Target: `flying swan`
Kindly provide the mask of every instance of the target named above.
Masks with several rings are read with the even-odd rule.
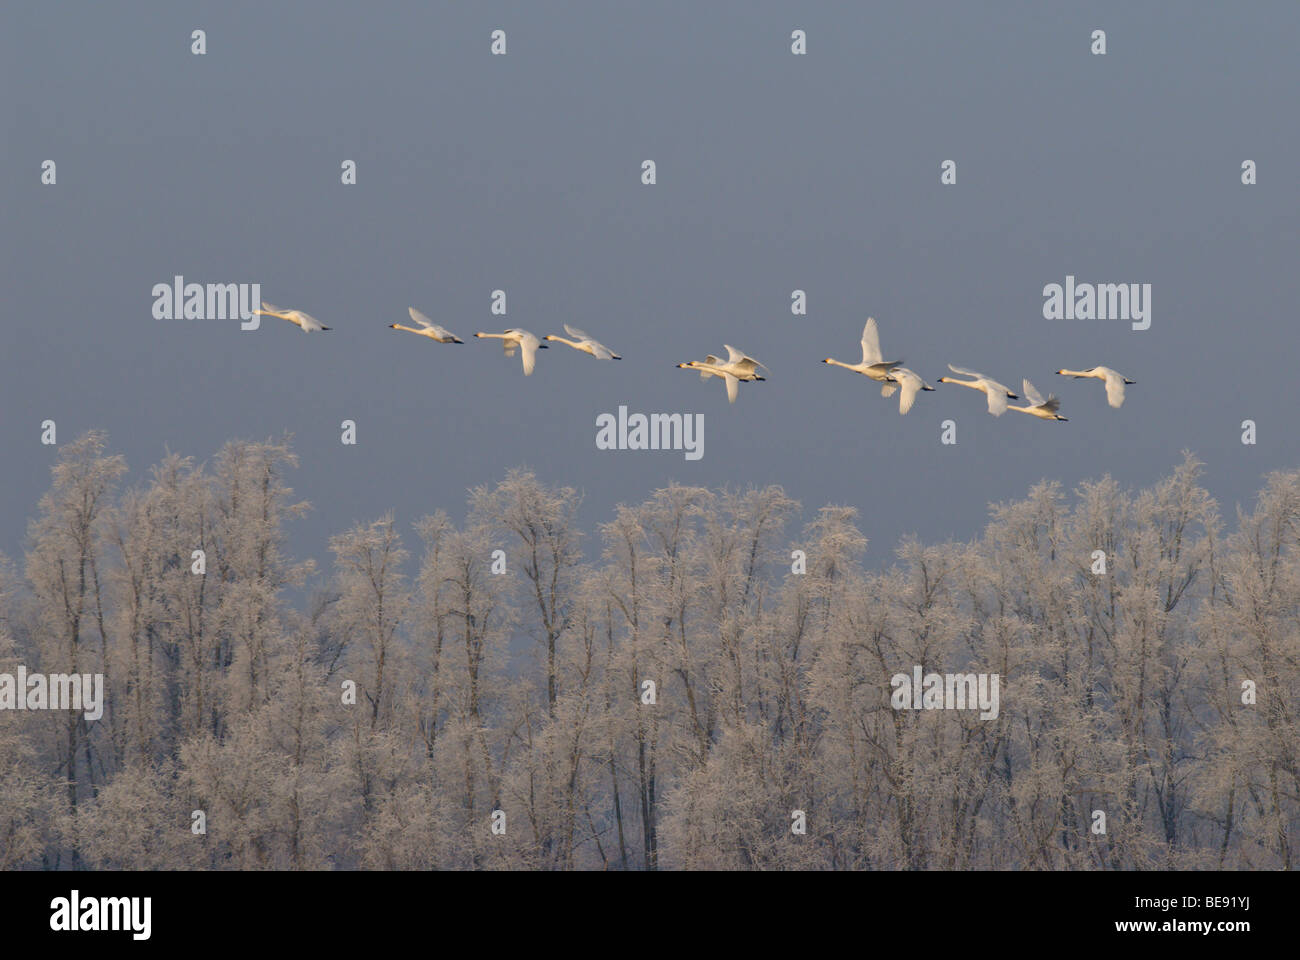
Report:
[[[937,382],[957,384],[979,390],[987,395],[989,413],[996,417],[1002,415],[1007,408],[1007,399],[1019,399],[1019,397],[1002,384],[974,371],[948,364],[950,370],[963,376],[974,378],[973,381],[955,379],[946,376],[939,378]]]
[[[920,376],[910,369],[901,366],[893,368],[891,373],[894,383],[886,385],[892,387],[902,387],[899,399],[899,409],[900,415],[906,415],[912,407],[916,396],[920,391],[935,391],[934,387],[928,386]]]
[[[474,335],[479,338],[494,338],[503,340],[504,353],[508,357],[513,357],[517,348],[521,350],[523,371],[525,375],[531,375],[535,369],[536,353],[537,349],[547,349],[549,345],[541,343],[535,335],[520,328],[511,328],[500,334],[478,332]]]
[[[1059,399],[1054,396],[1050,396],[1045,400],[1029,380],[1023,379],[1022,384],[1024,394],[1030,404],[1025,406],[1009,406],[1008,409],[1019,411],[1047,420],[1067,421],[1069,419],[1058,415],[1057,411],[1060,403]]]
[[[463,344],[464,342],[445,328],[433,322],[425,315],[413,307],[408,307],[408,311],[412,320],[420,326],[410,327],[395,323],[388,325],[392,329],[405,331],[428,337],[437,342]]]
[[[716,356],[708,355],[704,361],[691,361],[678,364],[678,367],[699,370],[702,379],[706,380],[711,376],[718,376],[725,381],[729,403],[734,403],[738,392],[738,384],[742,381],[762,381],[766,379],[755,372],[759,366],[766,370],[765,365],[732,346],[724,344],[729,356],[728,362],[724,363]]]
[[[261,304],[261,309],[252,311],[256,315],[272,316],[286,320],[296,325],[305,332],[309,332],[330,330],[331,328],[320,323],[307,313],[297,310],[284,310],[264,301]]]
[[[863,360],[857,364],[850,364],[830,358],[823,359],[823,363],[839,366],[864,375],[883,384],[881,392],[884,397],[890,397],[899,385],[892,380],[891,371],[901,365],[902,361],[884,361],[879,343],[878,329],[874,318],[868,318],[864,326],[861,341]]]
[[[1095,378],[1104,380],[1109,405],[1113,408],[1118,408],[1122,406],[1125,396],[1125,385],[1136,383],[1110,368],[1102,366],[1095,366],[1087,370],[1077,371],[1066,369],[1057,370],[1057,374],[1069,376],[1076,378]]]
[[[584,332],[566,323],[563,327],[569,335],[575,339],[571,340],[555,335],[547,335],[543,338],[548,341],[557,341],[563,343],[575,349],[589,354],[599,359],[621,359],[620,355],[614,353],[607,347]]]

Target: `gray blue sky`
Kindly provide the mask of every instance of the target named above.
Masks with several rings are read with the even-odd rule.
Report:
[[[61,441],[103,427],[138,479],[168,448],[206,458],[228,438],[293,434],[302,465],[290,481],[316,508],[293,528],[293,552],[324,560],[327,536],[393,508],[404,524],[441,506],[460,517],[466,490],[524,464],[546,481],[584,489],[586,527],[671,480],[709,485],[780,483],[811,514],[827,501],[856,505],[875,560],[889,558],[900,535],[967,539],[980,531],[989,501],[1016,498],[1045,476],[1069,486],[1107,472],[1134,485],[1165,475],[1188,447],[1208,463],[1205,481],[1229,515],[1271,469],[1296,465],[1297,180],[1300,7],[1293,3],[746,3],[417,3],[5,4],[1,17],[5,329],[0,376],[0,551],[17,555],[55,453],[38,443],[41,420],[56,419]],[[885,350],[933,382],[953,361],[1019,387],[1022,376],[1062,395],[1065,424],[986,414],[981,396],[952,386],[922,396],[906,418],[866,379],[818,363],[826,355],[855,362],[866,316],[877,317]],[[274,318],[247,334],[234,321],[153,319],[151,287],[178,274],[196,282],[260,282],[265,300],[308,311],[335,330],[309,336]],[[705,414],[705,457],[596,450],[594,418],[623,404],[633,411]],[[1070,274],[1082,281],[1152,283],[1152,328],[1135,333],[1125,321],[1044,321],[1042,288]],[[533,377],[471,334],[517,324],[543,336],[567,322],[587,329],[626,358],[605,364],[561,346],[542,353]],[[769,381],[742,386],[739,402],[674,364],[720,351],[726,341],[767,363]],[[1113,366],[1137,381],[1121,411],[1107,408],[1101,383],[1055,377],[1057,367]],[[471,342],[446,347],[385,329],[414,305]],[[494,288],[507,290],[508,318],[488,314]],[[489,56],[489,33],[507,30],[508,55]],[[792,289],[808,291],[809,315],[790,315]],[[339,422],[357,421],[359,445],[340,445]],[[957,420],[958,444],[939,444],[941,420]],[[792,29],[808,32],[808,55],[790,54]],[[1089,54],[1092,29],[1107,31],[1107,55]],[[940,186],[939,164],[957,161],[957,185]],[[344,159],[358,162],[358,185],[339,184]],[[1240,185],[1242,160],[1258,163],[1258,185]],[[640,184],[642,160],[657,161],[658,185]],[[207,55],[190,54],[192,29],[207,31]],[[1239,443],[1245,418],[1258,422],[1258,445]],[[57,186],[39,183],[45,159],[57,161]]]

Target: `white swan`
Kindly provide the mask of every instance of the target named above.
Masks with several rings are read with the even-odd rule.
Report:
[[[708,355],[704,361],[691,361],[677,364],[679,368],[695,369],[699,371],[702,379],[706,380],[711,376],[718,376],[724,380],[729,402],[734,403],[738,393],[738,386],[740,381],[762,381],[767,379],[757,374],[756,369],[760,367],[767,369],[763,364],[730,345],[724,345],[730,356],[725,364],[716,356]]]
[[[948,364],[950,370],[961,375],[974,378],[972,381],[954,379],[946,376],[939,378],[938,382],[958,384],[982,391],[987,395],[989,413],[996,417],[1002,415],[1007,408],[1007,399],[1019,399],[1019,397],[1002,384],[974,371]]]
[[[517,349],[521,350],[523,371],[525,375],[531,375],[535,369],[536,353],[537,349],[548,349],[547,345],[540,342],[534,334],[520,328],[511,328],[500,334],[478,332],[474,335],[479,338],[493,338],[502,339],[504,351],[507,357],[512,357]]]
[[[929,391],[934,392],[935,388],[928,385],[918,374],[905,367],[896,367],[890,372],[893,382],[886,385],[892,394],[894,388],[901,387],[899,406],[900,415],[906,415],[912,407],[917,393],[921,391]]]
[[[1125,396],[1125,385],[1136,383],[1110,368],[1102,366],[1095,366],[1087,370],[1076,371],[1067,369],[1058,370],[1056,374],[1071,376],[1075,378],[1095,378],[1104,380],[1109,405],[1114,408],[1118,408],[1122,406]]]
[[[872,379],[883,383],[882,395],[889,398],[898,386],[892,381],[891,371],[900,365],[902,361],[884,361],[881,353],[878,330],[874,318],[868,318],[864,326],[861,342],[863,358],[859,364],[850,364],[827,357],[821,362],[839,366],[864,375]]]
[[[309,332],[330,330],[331,328],[323,325],[310,315],[298,310],[285,310],[263,301],[260,309],[254,310],[252,314],[271,316],[284,319],[296,325],[305,332]]]
[[[389,328],[410,332],[427,337],[440,343],[452,343],[463,344],[464,342],[445,328],[431,321],[424,314],[413,307],[408,307],[408,311],[413,321],[418,324],[418,328],[405,326],[397,323],[389,324]]]
[[[570,346],[575,349],[592,355],[598,359],[621,359],[621,356],[614,353],[608,348],[584,332],[565,323],[564,328],[568,334],[576,339],[570,340],[554,335],[547,335],[543,338],[548,341],[557,341]]]
[[[1024,394],[1030,405],[1022,406],[1009,406],[1008,409],[1019,411],[1047,420],[1067,421],[1068,419],[1057,414],[1060,402],[1055,396],[1050,396],[1045,400],[1029,380],[1024,379],[1022,383]]]

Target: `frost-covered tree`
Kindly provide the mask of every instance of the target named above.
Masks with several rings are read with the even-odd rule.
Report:
[[[924,544],[913,538],[868,557],[865,521],[849,506],[822,507],[791,537],[800,507],[778,487],[726,491],[672,484],[604,519],[578,517],[580,495],[522,470],[470,492],[463,522],[441,509],[413,524],[420,556],[410,557],[391,513],[333,536],[328,573],[287,555],[288,525],[307,508],[287,484],[295,459],[288,441],[231,441],[207,464],[173,453],[119,495],[126,467],[95,432],[62,449],[33,521],[21,573],[0,558],[0,675],[27,669],[105,674],[107,703],[98,722],[74,712],[0,711],[0,868],[245,869],[1294,869],[1300,819],[1300,470],[1274,474],[1227,532],[1190,456],[1148,489],[1130,490],[1105,476],[1068,491],[1050,480],[991,508],[984,530],[967,542]],[[999,675],[999,715],[983,720],[976,710],[896,708],[892,679],[922,673]],[[584,518],[596,548],[580,550]]]

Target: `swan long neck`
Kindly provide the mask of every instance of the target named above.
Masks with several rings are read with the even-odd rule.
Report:
[[[836,360],[828,357],[826,361],[828,364],[840,366],[847,369],[855,369],[855,365]]]

